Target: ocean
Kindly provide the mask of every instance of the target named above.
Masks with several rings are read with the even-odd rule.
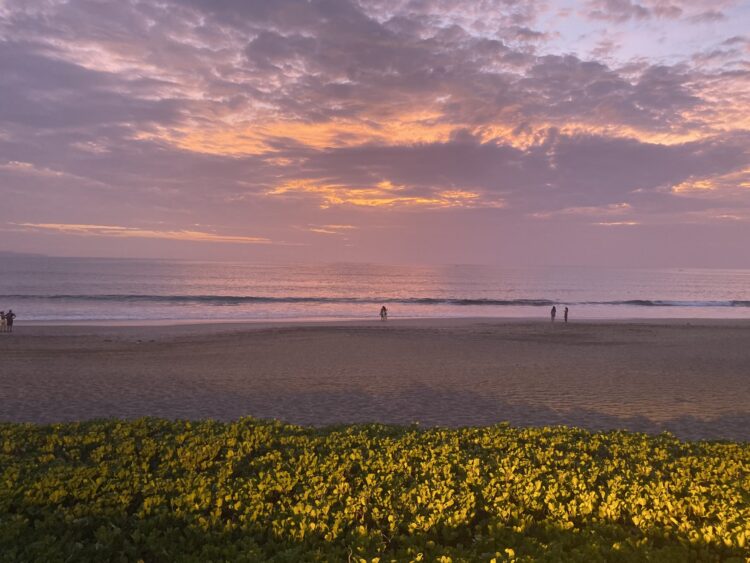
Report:
[[[12,255],[0,259],[0,310],[14,309],[18,321],[74,322],[160,322],[378,318],[380,306],[386,304],[391,318],[448,317],[511,317],[548,318],[550,306],[557,305],[559,318],[567,305],[572,319],[671,318],[750,318],[750,270],[666,269],[625,269],[574,267],[534,267],[516,268],[474,265],[418,266],[339,263],[290,265],[162,260],[70,258]]]

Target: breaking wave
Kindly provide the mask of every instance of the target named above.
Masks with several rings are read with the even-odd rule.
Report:
[[[234,306],[244,304],[304,303],[311,304],[372,304],[391,303],[415,305],[490,306],[522,306],[539,307],[550,306],[554,304],[653,307],[750,307],[750,300],[702,301],[646,300],[642,299],[629,300],[568,302],[549,299],[481,299],[459,298],[432,298],[428,297],[410,298],[321,297],[293,296],[281,297],[265,296],[199,295],[170,295],[102,294],[100,295],[10,295],[0,296],[3,300],[12,301],[38,300],[47,301],[86,302],[154,303],[169,304],[201,304],[219,306]]]

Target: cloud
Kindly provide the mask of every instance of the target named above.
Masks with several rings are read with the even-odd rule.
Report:
[[[720,11],[711,9],[713,10],[707,10],[698,14],[696,14],[690,17],[690,21],[697,23],[713,23],[721,21],[726,19],[728,17]]]
[[[596,20],[602,20],[615,23],[622,23],[634,20],[664,19],[671,20],[683,19],[690,23],[697,23],[718,22],[726,19],[726,15],[721,11],[721,7],[730,7],[736,3],[732,0],[713,2],[701,0],[589,0],[584,13],[590,18]]]
[[[272,244],[269,239],[262,237],[256,237],[224,235],[191,230],[154,230],[131,227],[98,225],[73,224],[29,223],[11,223],[12,225],[26,229],[54,232],[70,235],[133,238],[140,238],[161,239],[196,242],[234,243],[245,244]]]
[[[609,205],[597,206],[569,207],[546,212],[534,213],[530,216],[540,219],[546,219],[557,216],[575,215],[590,216],[618,216],[631,213],[633,209],[632,205],[625,203],[618,203]]]
[[[223,232],[244,233],[249,223],[269,241],[336,242],[337,224],[357,227],[357,236],[385,218],[416,236],[435,221],[486,214],[509,222],[544,217],[572,223],[672,221],[693,217],[745,216],[750,116],[748,41],[736,24],[739,7],[729,0],[598,0],[588,3],[584,13],[561,10],[554,2],[377,0],[355,1],[166,0],[158,3],[45,2],[4,1],[0,21],[0,190],[4,213],[28,225],[105,226],[76,233],[102,238],[149,238],[243,242],[193,228],[196,223],[218,225]],[[167,231],[118,226],[152,224],[175,226]],[[27,227],[29,236],[54,229]]]
[[[589,3],[590,9],[589,14],[590,18],[608,20],[617,22],[621,22],[633,19],[646,19],[652,16],[652,11],[638,3],[627,0],[595,0]]]
[[[529,27],[543,8],[535,3],[485,2],[475,6],[450,3],[393,2],[357,3],[340,0],[330,3],[198,1],[158,5],[124,4],[92,10],[80,0],[65,4],[46,4],[31,10],[9,2],[3,63],[6,120],[32,127],[120,128],[118,136],[163,141],[196,152],[239,155],[269,152],[291,141],[317,147],[377,142],[405,144],[446,140],[454,130],[488,128],[513,130],[527,123],[562,126],[569,120],[586,122],[591,126],[622,126],[644,131],[686,129],[685,113],[707,104],[688,68],[646,65],[637,73],[626,74],[601,63],[560,55],[537,56],[532,49],[511,45],[519,37],[539,39],[549,34]],[[669,4],[650,2],[648,13],[669,14]],[[637,4],[615,1],[610,8],[637,10]]]
[[[708,197],[713,199],[722,198],[735,198],[739,196],[750,196],[750,166],[722,174],[709,175],[703,176],[694,174],[684,181],[672,186],[672,193],[697,197]]]
[[[366,146],[319,151],[307,158],[300,172],[306,178],[275,187],[276,193],[313,198],[328,206],[353,202],[376,206],[382,202],[395,207],[401,199],[407,205],[508,208],[533,213],[562,209],[624,204],[633,198],[665,191],[691,177],[712,177],[745,169],[750,161],[748,135],[718,137],[707,140],[671,145],[640,142],[636,140],[584,134],[567,135],[551,129],[533,145],[523,148],[472,137],[457,138],[446,142],[407,147]],[[470,197],[447,199],[444,195],[456,188],[469,192]]]
[[[492,207],[503,207],[503,202],[498,199],[490,201],[483,199],[478,193],[460,189],[441,189],[422,194],[403,186],[395,185],[386,179],[373,185],[357,186],[338,184],[325,184],[309,179],[300,179],[281,184],[268,192],[270,196],[291,197],[306,197],[311,196],[320,201],[320,207],[325,209],[335,206],[345,205],[372,208],[425,208],[430,209]]]
[[[750,40],[746,37],[738,35],[737,36],[733,36],[723,41],[722,40],[722,45],[726,45],[743,44],[747,44]]]
[[[3,100],[0,106],[0,121],[6,124],[14,124],[35,128],[57,129],[66,128],[92,128],[116,124],[131,127],[145,127],[156,122],[164,124],[174,123],[180,111],[174,101],[148,95],[151,85],[112,73],[90,70],[74,63],[49,56],[38,44],[3,40],[0,44],[0,88],[3,92]]]
[[[307,231],[319,234],[332,235],[336,235],[340,236],[345,235],[349,232],[358,228],[352,225],[347,225],[329,224],[327,225],[309,225],[306,229]]]

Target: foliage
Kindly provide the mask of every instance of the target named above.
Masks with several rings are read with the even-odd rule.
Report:
[[[594,433],[568,428],[519,429],[503,425],[485,428],[435,429],[373,425],[311,429],[249,419],[230,423],[145,420],[103,421],[45,426],[0,423],[0,560],[7,561],[370,561],[636,561],[745,560],[750,554],[750,443],[683,442],[667,434],[653,436],[623,432]]]

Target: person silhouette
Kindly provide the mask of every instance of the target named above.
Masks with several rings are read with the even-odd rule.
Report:
[[[554,323],[556,315],[556,306],[553,305],[553,306],[550,313],[551,315],[551,322]]]
[[[16,314],[10,309],[9,309],[5,316],[7,328],[8,333],[13,331],[13,322],[16,317]]]
[[[387,319],[388,311],[385,305],[381,306],[380,315],[382,321],[386,321]]]
[[[564,322],[567,323],[568,321],[568,316],[569,310],[567,306],[566,306],[564,310]]]

